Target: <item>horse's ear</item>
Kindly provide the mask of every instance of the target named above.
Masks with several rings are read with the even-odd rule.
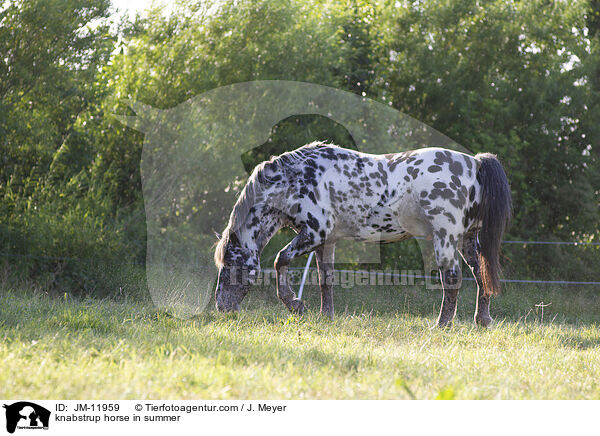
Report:
[[[215,231],[214,232],[215,237],[219,240],[221,239],[222,235]]]

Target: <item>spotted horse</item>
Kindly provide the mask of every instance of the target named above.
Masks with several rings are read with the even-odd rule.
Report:
[[[217,310],[222,311],[239,310],[240,304],[259,273],[259,257],[263,248],[281,227],[291,227],[298,235],[278,253],[275,262],[278,297],[291,312],[304,313],[304,304],[291,290],[288,278],[288,266],[295,257],[314,251],[316,255],[321,293],[321,313],[333,318],[334,311],[332,286],[335,242],[341,239],[386,243],[417,237],[431,238],[442,284],[443,296],[438,322],[439,326],[451,326],[456,312],[457,298],[462,279],[459,257],[460,253],[476,279],[478,294],[474,321],[485,327],[492,322],[489,311],[490,297],[499,292],[499,251],[502,237],[511,217],[511,193],[505,173],[497,157],[487,152],[473,156],[440,148],[426,148],[400,153],[381,155],[367,154],[329,144],[317,142],[283,154],[258,165],[251,174],[232,211],[228,224],[216,246],[215,259],[219,272],[215,295]]]

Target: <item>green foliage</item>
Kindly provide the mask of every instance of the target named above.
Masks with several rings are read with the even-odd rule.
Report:
[[[102,129],[107,125],[101,104],[109,92],[107,84],[98,80],[99,71],[109,60],[116,36],[109,32],[108,9],[110,4],[107,0],[73,1],[10,1],[0,14],[0,147],[2,166],[0,170],[0,243],[3,264],[9,262],[10,276],[18,280],[32,280],[48,290],[60,288],[97,295],[113,295],[132,285],[138,293],[144,282],[141,278],[145,233],[143,218],[138,211],[121,207],[127,198],[109,184],[118,176],[108,168],[100,168],[108,137]],[[131,134],[121,127],[119,142]],[[133,202],[140,202],[139,190],[129,199]],[[120,153],[114,160],[123,161],[128,154]],[[127,176],[113,183],[123,186]]]
[[[486,151],[497,153],[505,166],[511,183],[515,208],[514,220],[509,239],[588,240],[597,234],[599,218],[598,201],[599,186],[596,178],[598,130],[591,118],[598,119],[598,89],[594,89],[589,81],[589,65],[596,62],[589,54],[590,43],[584,30],[586,7],[585,2],[489,2],[482,4],[472,1],[451,2],[430,1],[392,10],[385,25],[392,54],[386,61],[390,84],[381,88],[397,108],[425,121],[474,152]],[[591,277],[593,263],[585,261],[589,253],[555,250],[553,263],[559,268],[558,276],[575,278],[587,271],[586,277]],[[508,256],[514,259],[511,265],[513,272],[545,276],[549,271],[541,250],[524,255],[520,247],[505,247]],[[573,261],[563,265],[575,255],[581,267],[573,269]]]
[[[9,191],[12,195],[31,196],[45,181],[55,153],[67,142],[78,125],[80,117],[85,117],[102,89],[95,80],[98,67],[108,62],[113,42],[106,23],[109,4],[107,0],[84,1],[80,0],[65,1],[10,1],[0,14],[0,140],[0,148],[3,162],[0,177],[3,194]]]

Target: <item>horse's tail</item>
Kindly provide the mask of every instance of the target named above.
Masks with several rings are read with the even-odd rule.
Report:
[[[505,231],[510,221],[512,213],[512,204],[510,188],[506,175],[501,164],[495,155],[488,153],[482,153],[474,157],[481,163],[476,176],[481,188],[481,202],[478,212],[478,217],[482,224],[479,236],[480,247],[478,253],[482,281],[485,295],[491,295],[498,294],[500,290],[500,267],[499,256],[502,239]]]

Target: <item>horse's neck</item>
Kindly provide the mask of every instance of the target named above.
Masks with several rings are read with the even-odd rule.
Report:
[[[273,211],[269,211],[264,213],[267,206],[263,205],[254,206],[254,211],[248,214],[244,223],[239,232],[240,242],[248,248],[252,250],[256,250],[260,253],[274,235],[283,225],[281,217]],[[255,219],[257,217],[260,219]]]

